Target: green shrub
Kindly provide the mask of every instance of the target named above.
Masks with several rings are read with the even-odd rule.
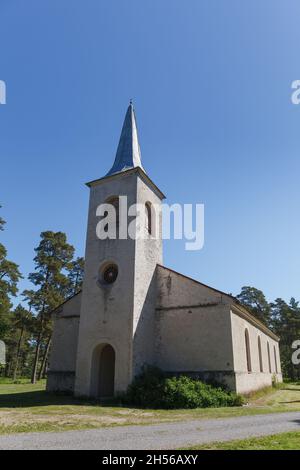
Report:
[[[176,377],[169,377],[157,368],[147,367],[133,382],[129,387],[124,399],[124,403],[149,408],[163,408],[167,409],[190,408],[220,407],[231,406],[239,406],[244,402],[241,396],[231,392],[226,391],[220,387],[214,387],[196,379],[193,379],[185,375],[181,375]]]

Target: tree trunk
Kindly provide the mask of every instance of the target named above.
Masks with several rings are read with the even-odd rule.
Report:
[[[40,380],[43,378],[45,378],[46,372],[46,370],[47,360],[50,348],[51,342],[51,336],[49,336],[45,350],[43,357],[41,366],[39,372],[38,376],[38,380]]]
[[[7,361],[6,363],[5,370],[5,376],[8,377],[10,376],[10,371],[11,361]]]
[[[42,336],[42,332],[40,332],[38,336],[37,341],[35,352],[34,362],[33,366],[31,379],[31,383],[34,384],[36,383],[36,379],[38,364],[40,351]]]
[[[41,324],[40,326],[40,330],[38,335],[35,353],[33,368],[32,370],[31,383],[34,384],[36,383],[36,378],[38,365],[40,350],[43,335],[44,325],[44,319],[45,303],[45,299],[43,302],[40,319]],[[46,285],[47,283],[48,277],[48,273],[47,272]]]
[[[13,375],[13,379],[15,382],[17,375],[18,365],[20,353],[21,345],[24,332],[24,326],[22,326],[18,343],[17,347],[16,360]]]

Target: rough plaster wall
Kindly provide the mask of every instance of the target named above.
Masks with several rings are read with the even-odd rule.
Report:
[[[158,290],[159,294],[157,302],[157,307],[169,307],[187,305],[196,305],[199,303],[210,303],[221,302],[225,304],[232,304],[232,298],[215,290],[201,284],[180,274],[161,266],[158,266]]]
[[[47,383],[46,390],[49,392],[64,392],[73,393],[74,391],[75,373],[73,372],[68,372],[60,373],[62,372],[50,373],[49,371],[47,378]]]
[[[156,364],[165,371],[172,371],[179,372],[186,371],[190,372],[207,371],[233,371],[233,365],[232,348],[230,330],[230,317],[228,307],[224,305],[213,306],[215,307],[191,308],[182,308],[170,310],[157,310],[156,337]]]
[[[236,375],[237,391],[240,393],[247,393],[252,391],[272,384],[272,377],[275,371],[274,345],[276,349],[278,371],[277,380],[282,382],[279,348],[278,342],[273,339],[251,324],[246,320],[231,311],[232,333],[234,357],[234,368]],[[247,368],[245,337],[245,329],[248,328],[250,345],[252,373],[248,373]],[[262,360],[263,366],[263,373],[260,372],[258,344],[258,335],[261,339]],[[269,373],[267,346],[268,341],[270,346],[271,373]]]
[[[156,348],[155,361],[158,366],[167,371],[233,371],[232,343],[230,321],[230,310],[228,304],[228,297],[220,294],[200,284],[162,267],[158,267],[158,280],[159,292],[156,316]]]
[[[62,304],[61,308],[60,308],[56,310],[56,314],[54,316],[54,320],[57,318],[77,315],[80,316],[81,303],[82,299],[82,291],[80,291],[80,292],[72,297],[64,303]]]
[[[53,315],[53,327],[52,344],[50,354],[49,370],[53,371],[75,371],[79,320],[81,301],[82,294],[80,293],[64,303],[60,311]]]
[[[76,358],[79,324],[79,317],[61,317],[56,319],[53,333],[49,371],[71,371],[75,372],[76,364]]]
[[[99,240],[96,235],[96,226],[99,220],[96,216],[96,208],[111,196],[128,195],[128,205],[136,203],[137,183],[137,177],[135,173],[121,175],[119,178],[108,179],[91,188],[85,259],[85,275],[83,287],[83,293],[77,362],[75,393],[79,395],[90,395],[92,356],[94,350],[99,344],[108,343],[112,345],[116,354],[115,381],[115,391],[122,391],[126,389],[131,380],[132,374],[132,324],[134,285],[134,266],[135,240]],[[117,263],[119,270],[118,278],[115,283],[109,286],[102,286],[97,282],[100,266],[107,261],[111,261]]]
[[[76,358],[78,339],[79,323],[79,319],[81,300],[81,293],[79,293],[64,304],[60,310],[53,317],[53,325],[52,344],[50,354],[50,359],[47,383],[47,390],[73,390],[74,384],[74,378],[76,366]]]
[[[157,294],[156,283],[156,269],[157,263],[162,263],[162,238],[161,233],[162,229],[161,216],[161,200],[143,180],[139,177],[137,187],[137,201],[145,207],[146,202],[150,202],[155,210],[155,215],[158,237],[153,237],[149,235],[145,223],[143,228],[144,238],[136,240],[135,263],[134,307],[133,330],[133,375],[137,375],[144,364],[152,364],[154,360],[154,334],[155,312]],[[155,230],[155,220],[152,220],[153,233]]]

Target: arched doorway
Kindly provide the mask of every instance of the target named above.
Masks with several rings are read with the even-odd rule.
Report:
[[[93,354],[92,366],[91,389],[92,395],[96,397],[103,398],[108,398],[114,396],[115,365],[115,352],[113,347],[109,344],[103,344],[96,347]]]

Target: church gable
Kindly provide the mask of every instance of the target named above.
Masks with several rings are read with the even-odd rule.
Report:
[[[158,310],[180,308],[187,306],[192,306],[196,307],[215,306],[219,304],[225,304],[229,305],[234,302],[234,298],[229,295],[210,287],[195,280],[163,266],[157,264],[157,286],[158,290],[157,305],[156,307]]]
[[[78,317],[80,316],[80,312],[82,295],[82,291],[79,291],[79,292],[68,299],[54,310],[53,313],[55,319],[64,318]]]
[[[206,285],[202,283],[161,265],[157,265],[157,288],[158,292],[156,310],[158,311],[181,310],[186,308],[209,307],[216,307],[219,305],[226,305],[230,307],[232,315],[241,317],[250,324],[267,335],[271,338],[278,342],[279,338],[265,325],[255,317],[234,297],[221,291]]]

